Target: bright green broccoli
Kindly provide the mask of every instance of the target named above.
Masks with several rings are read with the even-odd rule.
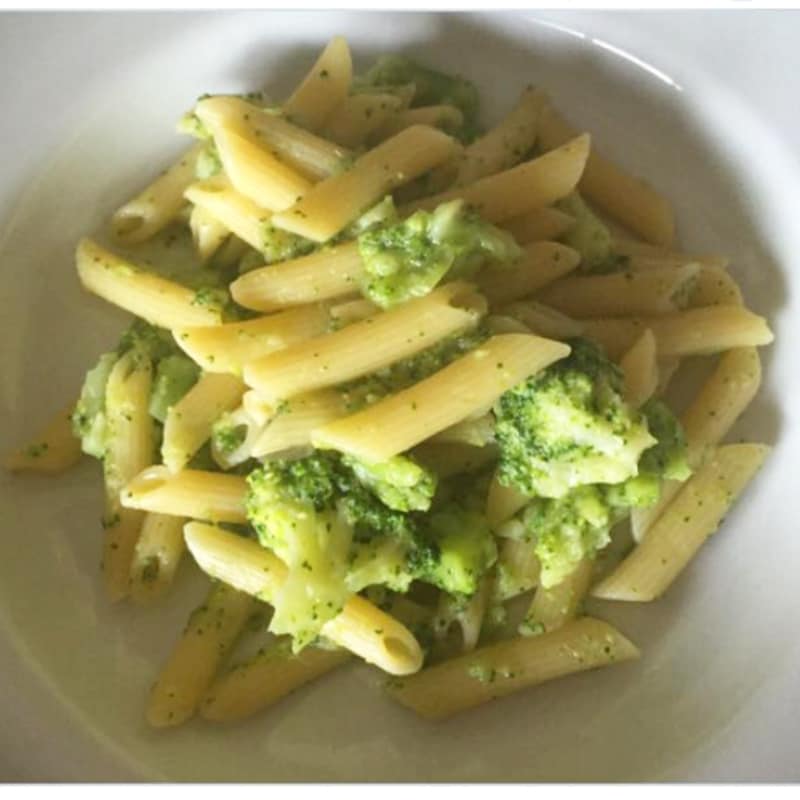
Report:
[[[422,467],[410,457],[399,455],[381,463],[371,464],[351,456],[344,455],[341,459],[345,465],[351,468],[357,480],[372,491],[383,503],[393,510],[405,512],[412,511],[426,511],[430,506],[437,487],[436,476]]]
[[[218,174],[222,171],[222,163],[217,149],[213,142],[209,142],[200,152],[195,163],[195,177],[199,180],[206,180]]]
[[[495,406],[496,426],[495,436],[500,448],[499,479],[503,484],[513,486],[529,496],[557,498],[578,486],[601,483],[620,483],[638,474],[638,462],[642,453],[657,442],[649,432],[644,416],[629,407],[622,397],[622,377],[620,369],[605,357],[598,347],[585,340],[575,339],[570,342],[572,349],[570,356],[554,364],[503,394]]]
[[[692,474],[687,460],[685,435],[679,421],[666,404],[659,400],[652,399],[643,406],[642,410],[647,420],[648,427],[651,433],[657,440],[657,444],[645,451],[640,460],[639,467],[640,474],[653,475],[664,479],[684,481]]]
[[[176,403],[189,391],[199,378],[200,370],[196,363],[184,355],[169,355],[160,360],[157,364],[149,406],[149,414],[162,424],[166,419],[167,413],[170,407]]]
[[[72,426],[75,436],[80,438],[82,451],[101,460],[105,452],[106,419],[105,414],[105,390],[109,375],[118,358],[117,353],[112,352],[101,355],[96,365],[87,372],[76,407],[72,415]]]
[[[580,271],[592,273],[603,273],[615,271],[621,267],[623,260],[614,253],[612,235],[608,228],[596,215],[576,191],[558,202],[558,207],[575,218],[575,224],[562,239],[565,244],[578,251],[581,256]]]
[[[356,84],[382,88],[402,86],[413,84],[415,89],[411,107],[445,104],[453,105],[460,109],[464,117],[464,123],[461,137],[467,141],[473,139],[478,132],[479,97],[477,89],[473,83],[458,76],[452,76],[442,72],[422,65],[406,57],[396,55],[382,56]]]
[[[358,237],[358,247],[366,270],[361,285],[363,294],[381,307],[386,308],[429,293],[446,275],[448,279],[469,277],[486,264],[508,265],[520,258],[521,250],[510,234],[484,221],[476,214],[465,209],[462,201],[455,200],[439,206],[433,212],[417,211],[404,221],[373,227]]]

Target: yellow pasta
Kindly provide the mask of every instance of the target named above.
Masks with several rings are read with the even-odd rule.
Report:
[[[568,232],[575,225],[575,218],[555,208],[545,207],[543,208],[536,208],[531,211],[503,220],[501,226],[512,234],[515,240],[522,245],[535,241],[556,240]]]
[[[398,360],[417,353],[448,335],[464,331],[476,325],[485,309],[484,299],[467,284],[451,283],[437,289],[425,296],[402,304],[331,333],[305,341],[247,364],[244,371],[245,382],[269,400],[275,401],[348,381],[386,366]]]
[[[547,588],[541,586],[537,589],[523,624],[534,633],[549,633],[560,628],[577,615],[590,586],[593,572],[593,561],[585,557],[578,564],[575,569],[558,584]]]
[[[364,268],[356,242],[347,242],[317,251],[309,255],[250,271],[236,279],[230,286],[231,293],[236,302],[247,308],[263,311],[272,311],[286,306],[313,303],[323,300],[346,296],[358,290]]]
[[[231,233],[228,228],[208,211],[200,206],[193,206],[190,216],[189,223],[192,234],[196,252],[202,263],[208,261],[219,249]]]
[[[352,60],[348,44],[343,37],[337,36],[331,40],[303,80],[284,104],[283,111],[289,118],[308,130],[315,131],[319,129],[338,105],[343,102],[349,92],[352,76]]]
[[[288,639],[278,639],[250,660],[219,676],[208,689],[200,708],[202,718],[216,722],[230,722],[243,719],[274,704],[292,692],[344,664],[353,657],[348,651],[340,649],[324,649],[312,646],[307,647],[298,654],[292,654]]]
[[[616,360],[632,345],[645,329],[650,328],[655,336],[659,357],[681,357],[693,355],[711,355],[734,348],[760,346],[771,343],[774,338],[765,319],[746,309],[735,306],[713,306],[683,311],[662,316],[624,319],[585,319],[584,335],[602,344],[610,357]]]
[[[420,208],[430,210],[447,201],[460,198],[469,206],[490,222],[498,223],[536,209],[548,206],[568,195],[575,187],[584,169],[590,148],[590,139],[588,135],[582,135],[551,152],[502,172],[482,178],[476,182],[416,202],[402,208],[404,214]]]
[[[317,304],[300,307],[269,316],[215,326],[193,327],[173,331],[175,340],[182,350],[207,372],[241,374],[244,364],[276,351],[325,333],[331,322],[328,310],[324,305]]]
[[[487,501],[487,519],[492,529],[496,531],[500,525],[510,519],[521,509],[530,502],[530,498],[512,486],[507,486],[500,482],[496,474],[490,483]]]
[[[352,148],[356,148],[362,145],[404,106],[403,100],[394,94],[361,93],[349,96],[337,107],[327,119],[322,133],[327,138],[339,144]]]
[[[676,269],[670,268],[637,272],[631,271],[601,275],[570,277],[559,281],[538,292],[536,299],[570,316],[579,318],[607,316],[659,315],[678,311],[678,302],[687,292],[699,270],[699,265],[688,265]]]
[[[717,265],[701,265],[688,299],[688,307],[699,307],[715,305],[730,305],[743,306],[744,302],[741,289],[726,269]]]
[[[540,636],[517,638],[482,647],[475,651],[430,667],[411,677],[391,682],[387,688],[391,697],[426,719],[440,720],[489,701],[556,678],[591,669],[638,658],[640,652],[633,644],[608,623],[588,617],[570,623],[551,633]]]
[[[671,207],[665,198],[640,179],[632,177],[594,150],[589,156],[580,184],[581,192],[592,202],[647,241],[659,245],[670,246],[674,239],[674,215]],[[539,118],[539,140],[544,147],[551,150],[572,139],[577,134],[551,105],[546,105]]]
[[[161,598],[171,585],[180,562],[185,551],[183,532],[184,518],[158,514],[146,514],[141,529],[132,560],[130,576],[130,595],[135,602],[141,604],[149,604]]]
[[[729,265],[729,258],[719,254],[702,254],[686,253],[618,236],[614,238],[613,249],[615,253],[630,257],[629,265],[633,268],[646,268],[650,266],[682,266],[689,263],[697,263],[710,266],[724,268]]]
[[[71,404],[59,412],[24,446],[10,453],[4,460],[4,467],[13,472],[29,472],[51,474],[58,474],[68,469],[80,460],[82,454],[80,440],[75,437],[72,428],[71,416],[75,405]]]
[[[380,141],[390,137],[414,125],[423,125],[437,128],[447,132],[457,130],[463,125],[463,114],[457,107],[446,104],[425,106],[410,109],[403,109],[393,113],[377,131],[375,137]]]
[[[185,529],[187,545],[201,568],[212,576],[238,589],[268,602],[285,580],[287,573],[287,567],[268,550],[255,542],[211,526],[198,523],[188,523]],[[370,663],[375,664],[391,674],[402,675],[416,672],[422,664],[422,653],[415,638],[402,624],[358,595],[354,595],[346,603],[341,613],[324,624],[321,634]]]
[[[493,589],[493,601],[498,602],[504,602],[532,590],[538,585],[541,567],[531,542],[514,539],[501,539],[498,549],[498,559],[495,570],[496,574]]]
[[[169,168],[139,194],[116,211],[112,219],[112,228],[118,240],[126,244],[135,244],[147,240],[163,229],[177,217],[184,203],[183,194],[188,185],[194,180],[196,160],[206,145],[199,143],[187,151]]]
[[[259,604],[256,600],[223,584],[218,584],[213,587],[204,603],[192,613],[186,627],[170,655],[150,693],[147,709],[147,721],[152,726],[158,728],[180,725],[195,714],[225,655],[235,642]]]
[[[184,467],[211,436],[212,425],[223,412],[231,410],[238,405],[246,388],[241,380],[232,375],[211,373],[204,373],[197,382],[179,401],[169,408],[165,422],[161,452],[163,461],[170,471],[177,472]]]
[[[242,523],[247,521],[244,505],[247,488],[245,478],[235,475],[186,469],[172,475],[164,466],[153,466],[141,472],[130,480],[121,492],[121,502],[125,507],[163,514],[220,522]]]
[[[440,131],[426,126],[412,126],[387,140],[358,158],[349,169],[320,182],[291,207],[271,218],[274,225],[318,242],[326,241],[338,233],[367,209],[395,189],[446,160],[454,151],[457,146],[453,139]]]
[[[620,364],[624,379],[624,398],[634,408],[640,408],[655,393],[659,380],[659,370],[656,355],[656,346],[655,337],[650,329],[646,329],[635,343],[622,358]]]
[[[688,481],[654,524],[645,537],[618,567],[592,590],[592,596],[604,599],[642,602],[653,600],[661,596],[688,564],[706,540],[716,529],[735,501],[761,466],[769,451],[767,445],[747,444],[721,446],[714,454]]]
[[[323,426],[312,432],[312,442],[316,447],[337,449],[373,463],[379,463],[410,448],[478,411],[488,409],[502,393],[536,372],[568,354],[569,347],[558,342],[522,334],[508,334],[493,337],[484,344],[413,386],[386,398],[357,413]],[[440,402],[443,397],[449,398],[447,403]]]
[[[500,312],[523,323],[531,331],[539,335],[556,339],[566,339],[582,335],[583,331],[583,323],[532,299],[520,302],[516,302],[502,308]]]
[[[107,301],[143,318],[155,325],[170,329],[192,325],[213,325],[221,323],[221,310],[209,307],[200,300],[195,291],[146,271],[104,249],[90,239],[82,239],[76,253],[77,271],[83,287]]]
[[[509,303],[527,297],[560,278],[576,268],[580,261],[580,255],[574,250],[564,245],[553,242],[533,242],[524,246],[522,259],[518,262],[505,268],[495,267],[483,269],[477,276],[476,282],[492,308],[502,307]]]

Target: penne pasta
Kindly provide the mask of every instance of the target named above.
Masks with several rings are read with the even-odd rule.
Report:
[[[278,227],[319,242],[324,242],[337,234],[362,213],[395,189],[446,160],[458,146],[452,138],[432,127],[414,126],[399,133],[358,158],[350,168],[318,183],[293,206],[273,217],[272,222]]]
[[[552,632],[562,627],[578,615],[580,608],[589,589],[593,573],[593,563],[591,559],[583,558],[573,572],[556,585],[548,588],[541,586],[537,588],[523,624],[527,630],[535,634]]]
[[[767,445],[749,444],[736,444],[721,446],[708,461],[691,477],[653,525],[647,535],[618,567],[592,590],[592,596],[603,599],[644,602],[656,599],[664,593],[688,564],[709,536],[715,531],[738,497],[763,463],[770,449]]]
[[[742,293],[740,288],[727,270],[720,266],[701,265],[690,293],[688,302],[688,306],[692,308],[716,305],[727,305],[744,306]]]
[[[670,246],[674,239],[674,214],[668,201],[642,180],[632,177],[594,150],[589,155],[580,183],[580,191],[592,202],[647,241],[657,245]],[[545,105],[539,119],[539,142],[548,150],[562,146],[566,142],[573,139],[576,133],[551,105]]]
[[[501,540],[498,549],[498,558],[495,570],[496,574],[493,589],[493,599],[495,603],[501,603],[514,598],[533,589],[538,585],[541,568],[533,546],[529,541],[505,538]]]
[[[257,610],[258,601],[223,584],[215,584],[204,603],[192,613],[187,624],[150,692],[146,714],[148,723],[157,728],[176,726],[190,719],[196,712],[223,659],[243,630],[249,617]]]
[[[57,413],[26,445],[10,453],[4,460],[4,467],[13,472],[30,472],[48,474],[58,474],[68,469],[79,461],[82,455],[80,440],[73,434],[71,418],[74,403]]]
[[[244,505],[247,488],[245,479],[237,475],[186,469],[172,475],[164,466],[153,466],[141,472],[130,480],[121,492],[121,502],[124,507],[163,514],[217,522],[243,523],[247,521]]]
[[[256,542],[208,525],[190,522],[185,529],[187,545],[201,568],[212,576],[238,589],[268,602],[286,579],[287,568],[277,557]],[[416,640],[406,627],[358,595],[353,595],[347,602],[340,614],[327,622],[322,629],[322,635],[364,659],[392,674],[403,675],[418,671],[422,662],[422,653]]]
[[[180,562],[185,551],[183,532],[184,518],[158,514],[145,514],[139,538],[136,545],[131,565],[130,580],[130,594],[133,601],[139,604],[150,604],[161,598],[171,585]]]
[[[387,688],[392,698],[426,719],[441,720],[489,701],[556,678],[595,668],[638,658],[640,652],[633,644],[608,623],[587,617],[572,622],[551,633],[535,637],[522,637],[496,643],[428,668],[413,676],[390,682]]]
[[[156,325],[169,329],[195,325],[216,325],[222,322],[221,309],[209,307],[195,291],[146,271],[104,249],[90,239],[81,239],[76,254],[77,271],[84,288],[107,301]]]
[[[250,271],[236,279],[231,285],[231,293],[236,302],[247,308],[268,312],[288,306],[306,304],[345,296],[358,290],[364,270],[357,242],[348,242],[329,247],[305,256]]]
[[[458,171],[455,181],[455,187],[468,185],[482,178],[508,169],[523,160],[533,146],[536,140],[538,119],[541,108],[546,98],[542,92],[528,86],[522,93],[516,105],[499,124],[467,147],[459,161]]]
[[[524,246],[522,259],[516,264],[503,268],[496,267],[483,269],[476,278],[476,283],[492,308],[497,308],[530,295],[562,277],[576,268],[580,261],[580,255],[574,250],[564,245],[553,242],[533,242]]]
[[[487,519],[491,527],[495,532],[505,522],[515,516],[517,512],[530,502],[530,498],[512,486],[507,486],[501,483],[495,474],[490,484],[487,501]]]
[[[191,327],[173,331],[175,340],[182,350],[207,372],[240,374],[245,364],[271,353],[325,333],[330,326],[330,314],[325,306],[317,304],[299,307],[273,315],[215,326]]]
[[[375,137],[379,142],[415,125],[423,125],[437,128],[447,133],[455,132],[463,125],[463,114],[456,106],[445,104],[425,106],[410,109],[403,109],[391,114],[375,133]]]
[[[231,233],[228,228],[208,211],[200,206],[193,206],[190,216],[189,223],[196,252],[201,262],[205,263],[216,253]]]
[[[293,121],[312,132],[321,128],[332,112],[347,98],[352,78],[352,59],[347,41],[342,36],[336,36],[330,41],[308,73],[283,106],[283,112]]]
[[[351,654],[345,650],[309,646],[297,654],[292,654],[288,639],[278,639],[247,662],[239,665],[217,678],[209,688],[202,702],[200,713],[203,718],[215,722],[231,722],[246,718],[274,704],[292,692],[339,667],[351,659]]]
[[[502,393],[551,363],[569,354],[569,347],[558,342],[524,334],[506,334],[492,337],[484,344],[413,386],[377,402],[360,412],[324,425],[312,432],[312,443],[315,447],[336,449],[373,463],[379,463],[407,450],[443,430],[479,411],[490,408]],[[440,402],[443,397],[451,398],[448,403]]]
[[[496,449],[488,446],[479,447],[462,442],[444,442],[428,440],[413,449],[413,455],[422,465],[436,473],[441,478],[447,478],[452,476],[476,471],[496,460],[497,456]]]
[[[612,359],[617,359],[630,347],[646,328],[651,328],[655,337],[659,357],[681,357],[693,355],[711,355],[734,348],[762,346],[771,343],[774,338],[765,319],[746,309],[735,306],[712,306],[674,313],[658,317],[619,319],[585,319],[584,335],[602,345]]]
[[[195,384],[179,401],[169,408],[164,426],[161,454],[163,462],[171,472],[177,472],[187,465],[191,459],[210,437],[213,424],[222,413],[233,409],[238,405],[246,388],[240,379],[232,375],[211,373],[204,373]]]
[[[500,226],[508,231],[520,245],[535,241],[556,240],[568,232],[575,224],[575,218],[555,208],[545,207],[543,208],[536,208],[531,211],[503,220]]]
[[[139,194],[116,211],[112,218],[112,229],[117,239],[124,244],[135,244],[147,240],[166,227],[177,218],[184,202],[183,195],[185,190],[194,179],[197,159],[205,147],[205,143],[198,143],[182,155],[177,161],[150,184]]]
[[[322,133],[327,139],[350,148],[357,148],[362,145],[377,131],[382,129],[389,119],[395,116],[404,106],[403,100],[396,95],[384,94],[360,93],[346,97],[327,119]]]
[[[374,315],[328,334],[310,339],[247,364],[244,369],[244,381],[271,402],[349,381],[421,351],[449,335],[464,331],[476,325],[485,310],[485,301],[466,283],[452,283],[440,287],[427,295]]]
[[[729,264],[729,257],[717,254],[699,254],[685,253],[623,237],[616,236],[614,240],[613,249],[616,254],[630,257],[629,265],[633,268],[645,268],[652,265],[659,266],[681,266],[691,263],[697,263],[714,267],[726,268]]]
[[[482,178],[471,184],[444,192],[403,207],[401,213],[408,214],[420,208],[430,210],[447,201],[460,198],[470,207],[490,222],[497,223],[552,204],[566,196],[574,189],[583,171],[590,148],[590,139],[588,135],[582,135],[551,152],[502,172]]]
[[[656,342],[651,329],[646,329],[620,361],[624,379],[624,398],[634,408],[640,408],[655,393],[659,380],[659,369],[656,357]]]
[[[658,315],[678,311],[680,299],[686,295],[699,271],[699,265],[688,265],[677,269],[669,268],[637,272],[631,271],[601,275],[570,277],[559,281],[538,292],[536,299],[572,317],[582,318],[602,316],[607,317],[642,315]]]
[[[532,299],[520,302],[516,302],[502,308],[500,312],[522,322],[530,331],[545,337],[562,340],[583,335],[583,323]]]

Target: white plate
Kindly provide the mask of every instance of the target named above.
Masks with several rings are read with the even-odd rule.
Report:
[[[241,727],[218,728],[196,723],[172,732],[150,732],[141,718],[147,689],[197,593],[189,581],[182,581],[175,601],[152,611],[107,606],[99,590],[99,471],[90,463],[57,481],[0,477],[0,710],[0,776],[50,779],[339,780],[576,780],[797,778],[798,636],[800,544],[795,521],[798,374],[795,261],[799,252],[797,144],[797,15],[573,14],[467,17],[310,14],[5,16],[0,27],[2,177],[0,193],[3,346],[0,350],[0,405],[3,449],[16,442],[77,390],[83,368],[115,340],[122,318],[81,293],[71,264],[74,244],[180,149],[172,122],[201,92],[240,91],[266,83],[281,97],[333,32],[348,36],[360,65],[382,52],[402,48],[478,81],[489,119],[498,115],[527,81],[544,84],[612,157],[660,185],[677,206],[683,242],[690,249],[730,252],[750,305],[771,318],[778,340],[764,355],[765,386],[739,433],[776,444],[775,454],[723,528],[664,600],[645,607],[596,605],[595,610],[620,625],[644,650],[642,662],[552,683],[436,727],[423,723],[381,698],[369,669],[343,670]],[[553,20],[573,32],[543,24]]]

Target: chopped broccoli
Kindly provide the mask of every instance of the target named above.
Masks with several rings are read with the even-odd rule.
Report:
[[[225,412],[212,424],[212,453],[217,453],[226,456],[230,455],[242,445],[247,435],[247,426],[239,422],[230,412]]]
[[[388,194],[385,198],[370,208],[354,221],[340,234],[335,238],[343,240],[348,240],[354,238],[379,225],[392,224],[397,222],[398,216],[392,196]]]
[[[438,206],[432,213],[420,209],[404,221],[372,228],[359,236],[358,246],[366,271],[360,287],[365,296],[384,308],[427,294],[446,276],[450,278],[469,277],[485,264],[506,265],[520,258],[521,250],[510,234],[484,221],[477,214],[465,210],[462,200],[455,200]]]
[[[657,442],[648,430],[643,416],[629,407],[622,398],[622,377],[619,368],[607,359],[597,347],[584,339],[571,340],[572,352],[569,357],[554,364],[503,394],[495,406],[496,438],[500,447],[499,480],[506,485],[513,486],[529,496],[561,497],[577,486],[600,483],[619,483],[638,474],[638,461],[642,453]]]
[[[578,251],[581,257],[580,269],[585,272],[596,273],[604,273],[614,271],[623,265],[621,258],[615,255],[613,249],[613,238],[608,228],[593,212],[578,193],[574,192],[557,203],[562,210],[574,217],[575,224],[562,239],[565,244]]]
[[[657,439],[657,444],[644,452],[639,464],[640,474],[654,475],[666,479],[684,481],[692,474],[687,459],[685,435],[679,421],[666,404],[659,400],[652,399],[642,407],[651,434]]]
[[[96,458],[102,459],[105,451],[105,433],[106,429],[105,406],[105,390],[109,375],[118,357],[116,352],[102,354],[96,365],[87,372],[77,404],[71,418],[73,431],[76,437],[80,438],[82,451]]]
[[[136,355],[156,362],[172,354],[180,352],[177,347],[170,331],[152,325],[141,319],[136,319],[123,334],[117,347],[117,354],[120,356],[132,350]]]
[[[262,262],[256,266],[274,263],[301,257],[308,254],[317,247],[316,243],[302,236],[278,228],[266,221],[261,228],[261,248]]]
[[[213,143],[209,142],[202,150],[199,154],[195,164],[195,177],[200,180],[206,180],[218,174],[222,171],[222,163],[216,147]]]
[[[163,424],[166,419],[169,408],[181,399],[192,387],[196,382],[200,373],[199,367],[190,359],[183,355],[169,355],[158,362],[149,405],[149,414]]]
[[[361,82],[371,86],[387,87],[414,84],[415,90],[411,107],[445,104],[453,105],[460,109],[464,116],[462,138],[468,141],[474,138],[478,132],[479,94],[476,87],[472,82],[422,65],[408,58],[397,55],[382,56],[364,75]]]
[[[390,508],[397,511],[424,511],[429,508],[437,486],[436,476],[418,464],[410,457],[399,455],[379,464],[371,464],[351,456],[344,455],[342,459],[344,464],[350,467],[359,481],[374,492],[381,501]]]

